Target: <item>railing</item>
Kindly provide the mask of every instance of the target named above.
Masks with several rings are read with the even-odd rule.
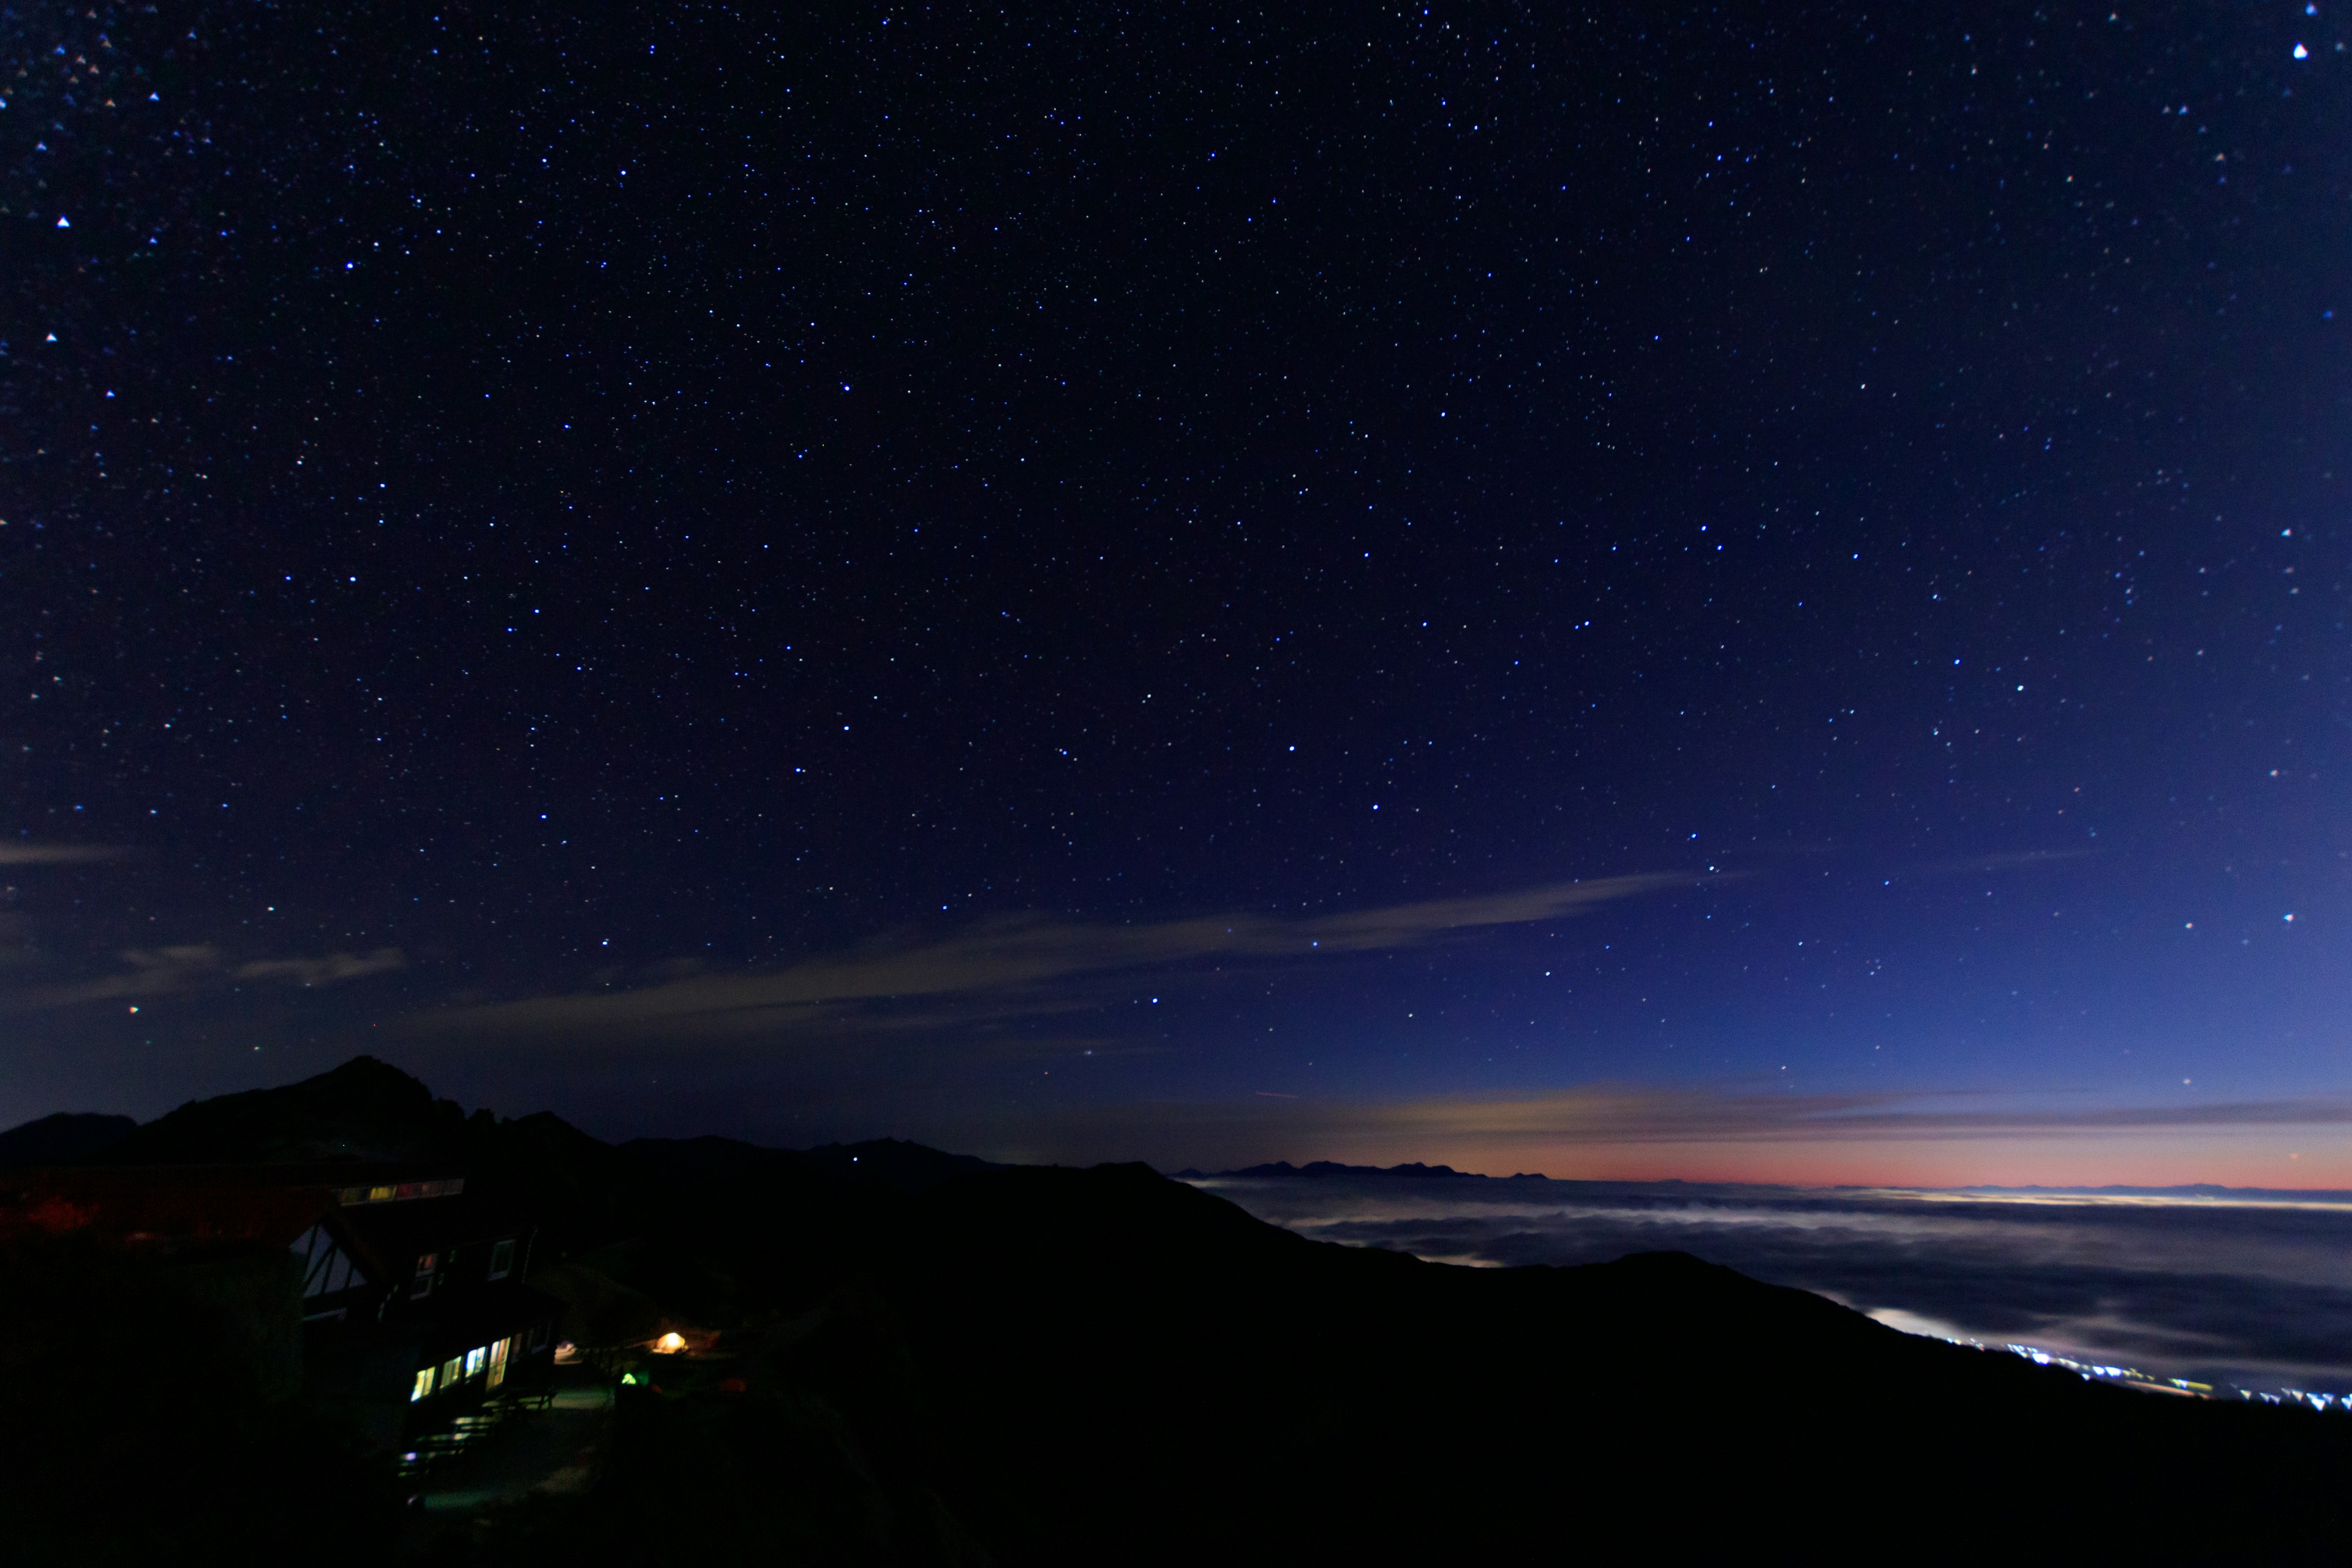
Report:
[[[466,1453],[473,1445],[514,1420],[551,1408],[555,1391],[549,1387],[506,1392],[488,1398],[475,1409],[456,1416],[448,1426],[413,1438],[400,1458],[396,1470],[403,1480],[418,1480]]]

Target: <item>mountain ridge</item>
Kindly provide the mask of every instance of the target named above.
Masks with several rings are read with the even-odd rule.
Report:
[[[2310,1410],[2137,1394],[2013,1357],[1899,1333],[1823,1297],[1762,1282],[1684,1253],[1639,1253],[1592,1266],[1467,1268],[1311,1238],[1260,1222],[1214,1193],[1130,1163],[1080,1169],[996,1164],[887,1140],[796,1152],[718,1138],[603,1142],[551,1114],[469,1116],[378,1062],[351,1073],[182,1108],[142,1148],[174,1160],[448,1136],[474,1181],[541,1215],[530,1279],[570,1303],[564,1334],[642,1364],[646,1380],[619,1392],[605,1461],[584,1493],[471,1519],[441,1543],[454,1563],[734,1561],[784,1549],[815,1561],[940,1563],[1381,1563],[1556,1552],[1565,1531],[1612,1534],[1671,1518],[1677,1541],[1727,1550],[1775,1542],[1853,1552],[1882,1547],[1885,1508],[1937,1508],[1944,1539],[1989,1552],[2024,1539],[2268,1551],[2334,1542],[2352,1521],[2334,1479],[2352,1466],[2352,1421]],[[48,1447],[0,1478],[12,1515],[87,1531],[107,1529],[104,1509],[58,1511],[76,1492],[72,1448]],[[10,1346],[60,1342],[77,1324],[31,1316],[41,1291],[0,1288]],[[646,1337],[673,1323],[719,1347],[714,1359],[645,1357]],[[262,1515],[298,1506],[265,1465],[247,1478]],[[80,1263],[0,1255],[0,1286]],[[58,1383],[58,1422],[90,1407],[79,1381]],[[158,1372],[211,1362],[185,1344]],[[2170,1510],[2124,1506],[2138,1496],[2184,1500]]]
[[[137,1121],[128,1116],[79,1112],[56,1112],[0,1131],[0,1168],[73,1163],[96,1156],[138,1129]]]

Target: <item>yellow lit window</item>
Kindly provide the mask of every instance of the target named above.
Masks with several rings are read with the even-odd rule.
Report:
[[[439,1377],[439,1385],[446,1388],[459,1381],[464,1361],[461,1357],[453,1357],[442,1365]]]
[[[415,1372],[411,1398],[413,1402],[421,1401],[433,1392],[435,1384],[435,1369],[428,1366]]]

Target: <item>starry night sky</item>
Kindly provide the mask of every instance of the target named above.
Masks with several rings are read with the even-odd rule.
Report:
[[[2352,62],[2330,6],[1539,7],[593,7],[523,4],[26,7],[0,16],[0,1122],[72,1107],[152,1115],[190,1096],[289,1079],[367,1049],[509,1113],[550,1105],[601,1133],[721,1131],[792,1143],[890,1132],[1026,1158],[1418,1158],[1569,1174],[2352,1183],[2347,338],[2352,325]]]

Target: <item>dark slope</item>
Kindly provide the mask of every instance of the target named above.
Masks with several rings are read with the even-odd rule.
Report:
[[[138,1129],[104,1151],[104,1163],[152,1164],[455,1159],[462,1151],[465,1117],[454,1101],[436,1101],[425,1084],[373,1058],[359,1057],[327,1073],[290,1085],[191,1102]]]
[[[1988,1553],[2075,1543],[2265,1550],[2326,1539],[2347,1522],[2331,1477],[2352,1459],[2352,1429],[2312,1412],[2174,1400],[2090,1384],[2059,1370],[1896,1333],[1832,1302],[1671,1253],[1578,1269],[1469,1270],[1308,1241],[1139,1166],[992,1169],[907,1194],[812,1189],[789,1165],[713,1147],[698,1152],[709,1186],[696,1189],[680,1147],[664,1154],[672,1203],[692,1217],[642,1250],[709,1268],[733,1284],[747,1395],[698,1392],[690,1366],[659,1369],[667,1394],[639,1398],[627,1419],[667,1489],[619,1507],[633,1481],[617,1480],[592,1537],[567,1546],[617,1562],[676,1541],[643,1522],[701,1520],[696,1550],[719,1555],[772,1539],[775,1521],[706,1475],[744,1475],[756,1456],[831,1431],[874,1487],[875,1560],[955,1561],[956,1542],[979,1542],[1007,1563],[1411,1562],[1559,1553],[1639,1531],[1683,1550],[1776,1547],[1852,1553],[1897,1547],[1930,1518],[1938,1542]],[[659,1296],[666,1286],[650,1268],[629,1276]],[[761,1304],[797,1312],[780,1327]]]
[[[890,1138],[849,1144],[826,1145],[805,1151],[804,1157],[836,1181],[887,1187],[910,1195],[925,1192],[950,1179],[997,1168],[975,1156],[947,1153],[915,1143]]]
[[[204,1258],[157,1259],[87,1247],[0,1245],[0,1563],[23,1565],[287,1564],[315,1562],[320,1541],[335,1541],[338,1568],[371,1568],[402,1520],[400,1500],[388,1468],[363,1459],[332,1415],[289,1396],[298,1361],[290,1316],[299,1275],[277,1249],[216,1249]],[[286,1310],[273,1315],[251,1310],[275,1293]]]
[[[94,1157],[120,1142],[140,1125],[131,1117],[116,1115],[58,1112],[0,1132],[0,1168],[73,1163]]]
[[[2331,1474],[2352,1458],[2352,1431],[2313,1412],[2173,1400],[2090,1384],[2055,1369],[1897,1333],[1821,1298],[1759,1283],[1681,1254],[1648,1254],[1594,1268],[1472,1270],[1311,1242],[1259,1225],[1217,1199],[1126,1166],[1086,1172],[1005,1171],[940,1190],[895,1278],[927,1381],[972,1468],[950,1496],[1013,1561],[1431,1561],[1560,1550],[1600,1531],[1643,1530],[1684,1546],[1893,1547],[1882,1514],[1892,1505],[1934,1519],[1938,1539],[1990,1551],[2077,1538],[2177,1547],[2204,1539],[2246,1546],[2320,1539],[2347,1521]]]
[[[793,1153],[711,1138],[605,1145],[551,1116],[465,1118],[381,1065],[362,1062],[289,1089],[187,1107],[148,1146],[178,1160],[426,1140],[460,1154],[470,1179],[534,1206],[543,1223],[532,1279],[576,1291],[583,1321],[667,1321],[719,1333],[723,1360],[648,1359],[655,1388],[627,1388],[599,1483],[587,1494],[469,1522],[440,1544],[449,1561],[1123,1563],[1436,1562],[1606,1552],[1626,1539],[1655,1551],[1880,1554],[1930,1539],[1948,1552],[2034,1555],[2077,1547],[2262,1556],[2341,1539],[2352,1514],[2336,1482],[2352,1466],[2352,1422],[2302,1410],[2175,1400],[2090,1384],[2055,1369],[1898,1334],[1829,1301],[1670,1253],[1581,1268],[1463,1269],[1304,1239],[1138,1164],[1076,1170],[990,1166],[899,1143]],[[43,1344],[73,1326],[24,1321],[18,1342]],[[280,1481],[256,1472],[257,1510]]]

